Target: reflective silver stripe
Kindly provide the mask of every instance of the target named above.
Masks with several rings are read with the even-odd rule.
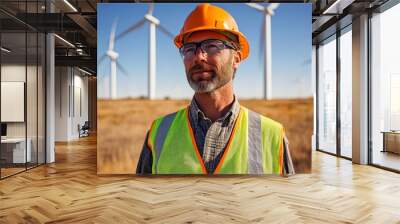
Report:
[[[261,116],[258,114],[254,112],[249,110],[248,115],[248,173],[251,174],[263,174],[262,155],[262,143],[261,139],[262,135],[261,130]]]
[[[176,112],[165,116],[162,120],[157,131],[155,139],[154,147],[156,151],[156,161],[152,161],[155,162],[155,172],[157,173],[158,160],[159,160],[161,152],[166,136],[171,125],[175,117],[176,113]]]

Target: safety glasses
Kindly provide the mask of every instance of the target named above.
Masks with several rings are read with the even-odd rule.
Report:
[[[207,54],[207,56],[211,56],[216,54],[220,52],[224,49],[230,49],[237,50],[237,48],[233,43],[226,41],[218,39],[207,39],[200,42],[191,42],[183,44],[183,45],[179,50],[181,55],[183,59],[187,59],[193,57],[196,53],[199,46],[202,52]]]

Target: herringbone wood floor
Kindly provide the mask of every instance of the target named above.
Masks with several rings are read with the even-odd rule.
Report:
[[[100,177],[96,175],[96,145],[95,138],[91,137],[75,142],[56,144],[56,163],[40,167],[0,181],[0,223],[40,223],[44,222],[55,223],[247,223],[251,222],[270,223],[400,223],[400,175],[368,166],[351,165],[351,162],[318,152],[313,153],[313,173],[298,175],[288,178],[267,176],[261,177],[238,176],[234,177],[148,177],[116,176]]]

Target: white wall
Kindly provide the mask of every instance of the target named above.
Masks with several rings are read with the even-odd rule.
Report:
[[[20,64],[15,63],[13,64],[2,64],[1,69],[1,82],[22,82],[26,84],[26,107],[25,105],[25,99],[22,108],[18,108],[24,117],[25,111],[27,117],[20,122],[5,122],[7,125],[7,138],[24,138],[25,134],[29,140],[29,148],[31,149],[32,161],[35,162],[37,158],[39,163],[44,163],[44,153],[45,148],[44,135],[45,134],[44,127],[45,123],[44,116],[44,85],[43,80],[44,76],[41,66]],[[12,108],[2,106],[1,111],[13,110]],[[7,95],[2,95],[2,98],[8,98]],[[12,113],[16,113],[16,111],[7,111]],[[4,94],[3,89],[2,92]]]
[[[55,141],[68,141],[79,138],[78,128],[78,124],[83,125],[88,119],[88,78],[77,69],[70,67],[56,67],[56,82],[55,105],[55,116],[56,124]]]
[[[20,65],[14,64],[16,65],[2,65],[1,68],[1,81],[20,81],[25,82],[25,65]],[[7,123],[7,137],[25,137],[25,123],[23,122],[10,122],[12,123]],[[7,109],[5,108],[1,108],[1,110]]]
[[[4,64],[1,66],[1,70],[2,80],[0,81],[25,81],[25,64],[23,65],[11,65]],[[28,70],[33,68],[29,66],[28,65]]]
[[[72,135],[76,137],[79,135],[77,126],[79,125],[77,124],[83,125],[85,121],[88,121],[88,79],[85,75],[85,77],[81,76],[82,73],[79,72],[77,76],[77,70],[74,70],[75,75],[74,76],[74,93],[75,95],[73,96],[74,100],[74,106],[73,111],[75,111],[75,113],[73,113],[72,126]]]
[[[29,74],[36,73],[36,67],[32,66],[28,66],[15,64],[11,65],[5,64],[1,66],[1,81],[5,82],[10,81],[26,82],[25,78],[26,72],[25,68]],[[25,122],[7,122],[7,137],[25,137]],[[33,100],[29,98],[36,98],[36,89],[27,88],[27,98],[28,96],[27,102],[32,102]],[[32,118],[33,114],[28,112],[28,121],[30,122],[34,119],[36,124],[36,113]],[[36,108],[36,104],[34,105],[27,105],[35,108]],[[36,82],[32,83],[29,85],[36,85]],[[7,110],[7,108],[1,108],[1,110]],[[28,128],[33,126],[32,125],[28,125]],[[32,82],[32,80],[29,81]]]
[[[55,70],[55,141],[68,141],[68,123],[69,112],[68,110],[69,106],[68,99],[69,101],[68,91],[70,80],[69,82],[70,77],[68,75],[68,67],[56,67]]]

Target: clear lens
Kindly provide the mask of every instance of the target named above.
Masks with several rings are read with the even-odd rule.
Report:
[[[201,47],[201,49],[205,52],[210,55],[214,54],[224,49],[225,47],[224,43],[221,41],[215,40],[211,40],[213,41],[208,41],[202,42]]]
[[[197,48],[200,47],[202,51],[203,52],[208,54],[206,55],[213,55],[220,52],[222,50],[226,48],[236,49],[233,45],[225,41],[209,39],[210,40],[205,40],[201,42],[195,43],[187,43],[182,46],[179,51],[180,51],[182,57],[185,58],[189,58],[196,54]]]
[[[197,49],[197,48],[196,44],[188,43],[190,44],[186,44],[181,47],[180,52],[183,57],[186,57],[194,54]]]

